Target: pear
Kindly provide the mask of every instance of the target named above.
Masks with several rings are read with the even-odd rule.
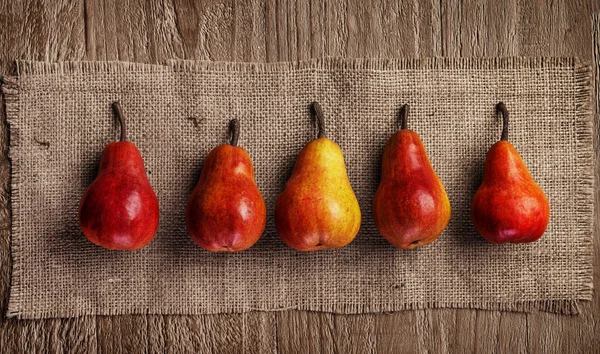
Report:
[[[509,114],[504,102],[499,102],[496,108],[503,116],[503,129],[500,141],[494,144],[487,153],[484,166],[484,178],[472,201],[472,217],[475,228],[488,241],[496,244],[509,243],[524,243],[533,242],[541,238],[547,227],[550,217],[550,207],[547,197],[541,188],[537,185],[516,149],[508,140]]]
[[[351,186],[348,176],[342,151],[338,144],[326,137],[323,113],[320,105],[315,101],[312,106],[315,113],[318,129],[317,138],[309,142],[302,150],[297,158],[290,178],[287,182],[284,189],[277,199],[275,207],[275,223],[276,229],[284,242],[291,247],[299,251],[313,251],[343,247],[350,243],[358,233],[361,221],[361,213],[358,201]]]
[[[159,220],[159,210],[158,201],[146,174],[142,157],[139,151],[133,143],[127,141],[126,126],[119,102],[113,102],[113,109],[120,124],[121,132],[120,141],[110,143],[104,148],[101,158],[97,177],[87,188],[80,202],[79,215],[80,226],[85,236],[93,243],[111,250],[136,250],[144,247],[153,239],[157,231]]]
[[[449,223],[451,212],[451,208],[447,194],[441,181],[432,167],[423,143],[417,133],[407,128],[409,105],[404,105],[400,111],[400,129],[387,140],[382,159],[382,175],[380,183],[373,200],[372,210],[375,223],[378,230],[392,245],[402,249],[411,249],[429,244],[437,239]]]
[[[189,199],[186,210],[186,224],[188,232],[194,242],[206,250],[216,252],[238,252],[248,249],[256,243],[264,231],[266,223],[266,208],[264,200],[254,180],[254,170],[251,158],[244,148],[237,146],[239,134],[239,121],[235,119],[230,122],[231,139],[229,144],[220,145],[211,150],[205,159],[200,178]]]

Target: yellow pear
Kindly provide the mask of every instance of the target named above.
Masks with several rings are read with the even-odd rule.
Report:
[[[298,156],[290,178],[278,198],[275,207],[275,224],[277,231],[285,243],[299,251],[312,251],[343,247],[350,243],[358,233],[361,221],[361,213],[358,201],[348,178],[343,154],[341,148],[333,141],[326,137],[324,120],[322,110],[319,104],[314,102],[312,106],[315,112],[318,128],[318,136],[304,147]]]

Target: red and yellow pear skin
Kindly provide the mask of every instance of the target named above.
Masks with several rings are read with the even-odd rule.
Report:
[[[498,106],[498,110],[504,112],[506,133],[503,132],[503,138],[489,149],[485,160],[483,182],[475,194],[472,203],[472,217],[475,228],[488,241],[496,244],[509,243],[524,243],[533,242],[541,238],[546,229],[550,219],[550,206],[546,195],[533,179],[519,154],[515,148],[508,140],[508,114],[504,106],[501,102]]]
[[[500,141],[492,146],[486,156],[483,181],[473,198],[472,209],[472,216],[475,227],[480,234],[488,241],[496,244],[509,243],[522,243],[533,242],[541,238],[547,227],[550,216],[550,207],[546,196],[543,191],[534,181],[514,146],[509,141]]]
[[[358,233],[361,222],[361,213],[358,201],[349,181],[342,151],[338,144],[325,137],[320,106],[314,102],[313,107],[317,113],[317,117],[320,121],[320,137],[308,143],[302,150],[297,158],[290,178],[287,182],[284,189],[277,199],[275,207],[275,225],[278,233],[286,244],[298,251],[313,251],[343,247],[350,243]]]
[[[401,249],[411,249],[429,244],[437,239],[449,223],[451,212],[449,199],[442,183],[431,164],[424,146],[419,136],[416,132],[405,128],[403,123],[404,128],[397,131],[388,141],[384,149],[382,160],[382,178],[374,197],[372,210],[375,224],[379,232],[392,244]],[[404,106],[401,114],[407,115],[408,106]],[[407,120],[405,115],[402,120]]]
[[[139,151],[134,144],[125,140],[125,128],[118,103],[114,103],[114,107],[121,124],[121,141],[109,143],[104,149],[102,154],[97,177],[87,188],[80,202],[79,215],[80,226],[85,236],[93,243],[111,250],[136,250],[144,247],[153,239],[157,231],[159,222],[159,210],[158,201],[146,174],[142,157]]]
[[[254,180],[254,169],[250,156],[244,148],[237,146],[237,137],[235,143],[220,145],[210,151],[205,160],[199,180],[188,201],[186,212],[186,224],[188,232],[194,242],[205,250],[216,252],[238,252],[248,249],[258,241],[266,226],[266,208],[264,200]]]

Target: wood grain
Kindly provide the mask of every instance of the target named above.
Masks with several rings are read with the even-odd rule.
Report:
[[[534,1],[454,0],[363,1],[359,0],[247,0],[194,1],[190,0],[89,0],[85,1],[51,0],[0,0],[0,74],[11,74],[13,59],[51,60],[121,60],[156,63],[172,58],[269,62],[331,56],[359,57],[502,56],[576,56],[586,60],[598,60],[600,53],[594,51],[592,15],[598,10],[600,0],[538,0]],[[593,301],[584,305],[580,316],[562,316],[545,313],[509,313],[473,310],[429,310],[407,311],[390,314],[342,315],[296,311],[196,316],[119,316],[31,321],[3,320],[0,330],[0,346],[3,352],[83,352],[87,353],[182,352],[309,352],[338,353],[390,352],[565,353],[591,353],[600,351],[600,296],[595,292]],[[7,130],[4,122],[0,130],[0,310],[5,313],[10,281],[10,215],[8,207],[9,163],[7,157]],[[594,258],[594,277],[600,276],[600,256]],[[595,254],[600,255],[600,242],[595,242]],[[596,220],[600,217],[600,208],[596,208]],[[596,222],[596,236],[600,227]]]

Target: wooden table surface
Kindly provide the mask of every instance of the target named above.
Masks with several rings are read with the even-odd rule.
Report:
[[[177,0],[94,0],[80,1],[54,0],[0,0],[0,76],[12,73],[14,59],[49,60],[117,60],[158,63],[170,58],[262,62],[298,60],[327,56],[356,57],[414,57],[575,56],[590,61],[595,60],[593,15],[599,8],[600,0],[458,0],[364,1],[360,0],[306,1],[217,0],[211,1]],[[580,316],[563,316],[546,313],[512,313],[463,309],[405,311],[391,314],[342,315],[298,311],[194,316],[106,316],[32,321],[1,319],[0,352],[93,352],[114,353],[153,352],[272,352],[293,353],[316,352],[362,353],[371,352],[442,353],[446,352],[517,353],[600,353],[600,298],[596,290],[593,302],[584,305]],[[0,131],[0,293],[0,311],[6,312],[10,279],[10,219],[8,190],[9,164],[6,153],[8,137],[3,115]],[[600,242],[595,242],[594,278],[600,275]]]

